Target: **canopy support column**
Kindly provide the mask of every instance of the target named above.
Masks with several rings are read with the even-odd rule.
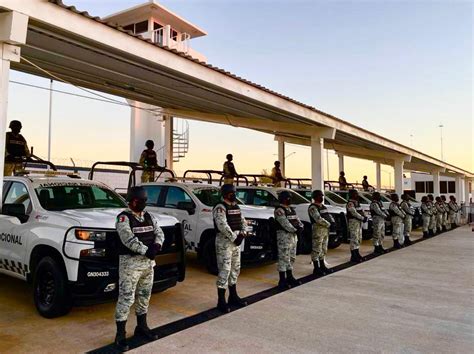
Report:
[[[280,162],[280,168],[283,175],[284,177],[285,175],[285,168],[286,164],[285,157],[285,141],[282,139],[278,139],[278,159]]]
[[[324,190],[324,138],[317,136],[313,136],[311,139],[311,160],[312,186],[313,190],[317,189],[318,190]]]
[[[403,178],[404,160],[402,159],[398,159],[394,161],[394,177],[395,181],[394,182],[395,188],[395,192],[399,195],[403,194]]]
[[[376,187],[377,191],[380,191],[381,189],[381,166],[380,162],[376,162]]]
[[[339,171],[340,172],[344,171],[344,155],[340,154],[338,154]]]
[[[173,136],[174,132],[173,121],[173,117],[169,115],[165,115],[167,116],[163,116],[164,120],[165,128],[165,138],[164,151],[166,166],[167,168],[172,170],[173,168],[173,158],[174,160],[173,151]]]
[[[435,198],[440,195],[440,175],[439,171],[432,171],[431,173],[433,177],[433,193]]]

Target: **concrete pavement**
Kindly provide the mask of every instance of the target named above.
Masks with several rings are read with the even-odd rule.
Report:
[[[474,235],[469,227],[463,227],[440,236],[342,271],[264,300],[245,308],[138,348],[136,352],[193,353],[251,353],[328,352],[348,353],[361,352],[410,352],[465,353],[472,352],[474,347],[474,324],[473,275]]]

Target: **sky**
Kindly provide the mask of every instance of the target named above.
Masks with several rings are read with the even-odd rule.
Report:
[[[330,1],[268,0],[161,0],[161,4],[208,32],[208,36],[191,40],[191,46],[208,57],[208,62],[364,128],[438,158],[441,154],[441,123],[442,127],[444,161],[473,172],[473,14],[473,3],[469,1]],[[127,159],[129,152],[130,111],[129,107],[54,93],[53,100],[52,158],[80,161]],[[277,145],[272,136],[243,129],[190,121],[190,153],[174,167],[179,173],[189,168],[221,168],[226,153],[233,152],[238,173],[259,173],[264,169],[269,170],[277,156]],[[46,158],[47,146],[49,92],[12,83],[9,101],[9,119],[21,119],[25,136],[38,154]],[[103,16],[143,2],[128,0],[65,0],[65,4],[71,4],[94,15]],[[308,147],[287,145],[287,177],[310,177],[310,151]],[[360,181],[364,173],[375,182],[375,164],[370,161],[346,158],[345,171],[349,181]],[[50,81],[13,71],[10,80],[47,87]],[[339,171],[335,154],[329,151],[329,179],[336,179]],[[383,184],[389,185],[393,170],[390,166],[382,166]],[[67,85],[56,83],[54,88],[88,95]],[[212,144],[208,138],[212,131]]]

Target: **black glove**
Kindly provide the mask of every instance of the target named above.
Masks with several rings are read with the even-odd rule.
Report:
[[[234,241],[234,243],[236,246],[240,246],[244,238],[245,237],[241,234],[239,234]]]
[[[145,254],[145,256],[151,260],[155,259],[156,255],[159,251],[161,248],[162,247],[158,244],[153,244],[149,246]]]
[[[369,220],[368,219],[367,217],[364,217],[362,222],[365,223]]]

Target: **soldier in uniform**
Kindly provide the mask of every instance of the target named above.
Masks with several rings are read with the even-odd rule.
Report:
[[[350,243],[351,257],[350,261],[358,263],[362,262],[364,259],[360,254],[359,250],[362,239],[362,223],[367,222],[367,218],[364,214],[359,202],[359,198],[357,190],[351,189],[349,192],[349,200],[346,206],[347,212],[348,226],[350,239]]]
[[[373,228],[373,236],[374,254],[379,255],[385,253],[383,246],[383,242],[385,234],[385,220],[389,218],[388,212],[384,209],[383,204],[381,201],[381,196],[379,192],[374,192],[372,201],[370,205],[370,211],[372,216]]]
[[[443,227],[444,231],[451,229],[451,226],[449,222],[448,221],[449,207],[447,201],[446,203],[446,198],[443,194],[441,197],[442,204],[444,209],[443,216]]]
[[[346,180],[344,171],[341,171],[340,174],[338,181],[339,182],[339,186],[341,190],[346,190],[347,188],[347,182]]]
[[[327,252],[329,232],[330,225],[335,222],[332,216],[328,211],[324,203],[324,193],[320,190],[315,190],[312,194],[313,203],[309,207],[308,211],[312,226],[312,250],[311,257],[314,267],[313,274],[318,275],[323,275],[332,273],[332,270],[327,268],[325,263],[325,259]]]
[[[451,226],[452,230],[453,229],[457,227],[457,214],[459,211],[459,207],[457,204],[455,196],[451,195],[450,198],[450,200],[448,204],[449,210],[449,222]]]
[[[154,146],[154,142],[151,140],[147,140],[145,144],[146,148],[142,153],[140,157],[139,163],[144,169],[141,178],[141,182],[144,183],[150,182],[154,182],[155,178],[155,173],[152,169],[157,167],[157,153],[153,150]]]
[[[415,212],[410,203],[409,196],[408,194],[404,193],[401,197],[402,199],[401,208],[406,215],[406,216],[403,221],[404,225],[404,245],[408,246],[412,244],[411,240],[410,239],[410,234],[412,230],[412,221],[415,214]]]
[[[227,161],[224,163],[223,168],[223,176],[224,178],[223,183],[226,184],[232,184],[234,183],[234,179],[239,175],[236,171],[233,161],[233,155],[231,154],[227,154],[226,157]]]
[[[367,176],[363,176],[362,184],[364,192],[365,191],[369,191],[369,189],[370,185],[368,181]]]
[[[24,171],[23,163],[26,158],[30,156],[30,153],[25,139],[20,133],[22,126],[21,122],[17,120],[11,120],[9,127],[12,131],[6,133],[5,142],[5,155],[4,176],[10,176],[16,173]]]
[[[221,188],[222,201],[214,207],[213,212],[214,223],[216,234],[216,238],[215,242],[218,271],[218,275],[216,284],[218,292],[218,302],[217,307],[220,311],[225,313],[230,311],[229,305],[239,307],[246,306],[247,302],[243,300],[238,296],[236,286],[237,280],[240,272],[241,262],[241,245],[246,235],[245,229],[247,224],[236,201],[236,188],[231,184],[224,184]],[[229,297],[227,303],[225,295],[227,287],[229,290]]]
[[[423,196],[421,200],[421,208],[422,220],[423,238],[427,238],[430,236],[429,231],[430,222],[432,214],[432,211],[430,207],[428,198],[427,196]]]
[[[436,200],[435,207],[437,212],[436,217],[436,224],[438,231],[438,233],[444,232],[445,230],[445,228],[443,226],[443,215],[445,211],[441,198],[439,196],[434,199]]]
[[[274,163],[274,167],[272,168],[271,177],[275,188],[276,187],[283,187],[282,182],[285,181],[285,177],[283,175],[280,167],[281,165],[280,161],[275,161]]]
[[[116,307],[115,316],[117,328],[115,343],[119,350],[124,351],[128,350],[126,338],[126,324],[131,307],[135,301],[135,310],[137,318],[137,324],[134,334],[154,341],[159,338],[151,331],[147,324],[147,313],[153,285],[155,258],[164,241],[164,235],[155,218],[145,210],[147,195],[144,187],[132,187],[128,195],[129,208],[117,216],[116,229],[120,239],[119,252],[119,295]]]
[[[291,194],[287,191],[283,191],[278,194],[279,202],[279,206],[276,207],[274,212],[276,224],[277,232],[278,262],[279,280],[278,287],[281,289],[287,289],[301,284],[301,282],[295,279],[292,273],[294,263],[296,259],[296,251],[298,235],[302,233],[304,226],[296,214],[295,210],[291,206]]]
[[[404,241],[403,226],[404,228],[404,220],[406,216],[405,212],[402,210],[399,204],[399,199],[398,194],[394,193],[390,196],[392,201],[389,207],[389,212],[391,217],[391,221],[393,229],[392,234],[394,242],[394,248],[399,249],[403,247]]]
[[[438,233],[437,232],[437,209],[434,202],[434,198],[432,194],[428,194],[428,204],[431,211],[430,221],[429,228],[429,236],[433,236]]]

